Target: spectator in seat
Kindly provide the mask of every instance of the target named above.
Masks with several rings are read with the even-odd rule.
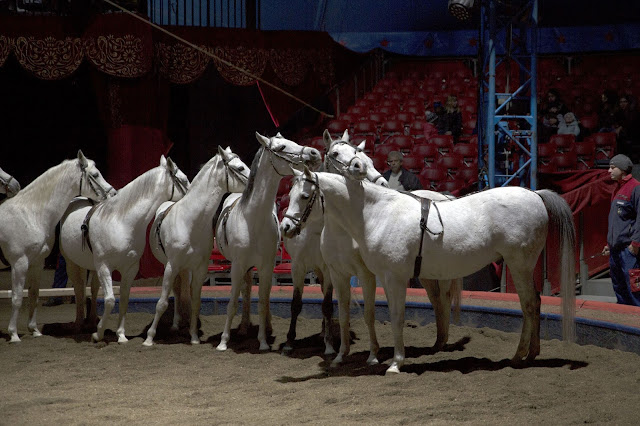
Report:
[[[438,115],[434,112],[427,110],[426,109],[425,114],[426,121],[424,125],[424,133],[425,141],[428,141],[432,137],[438,134],[438,130],[435,124],[438,119]]]
[[[402,166],[403,162],[403,154],[398,151],[390,151],[387,157],[387,163],[390,167],[390,169],[384,172],[383,176],[388,182],[390,188],[402,191],[411,191],[423,189],[419,178],[414,174],[407,170]]]
[[[558,123],[557,134],[573,134],[577,139],[580,133],[580,127],[578,121],[575,116],[574,112],[568,112],[563,115],[559,114],[557,115]]]
[[[619,104],[614,123],[614,129],[617,135],[617,152],[627,155],[635,162],[640,161],[640,128],[639,115],[634,103],[629,96],[625,95],[619,97],[618,104]]]
[[[615,132],[614,126],[618,109],[618,98],[616,92],[612,90],[605,90],[601,95],[601,102],[598,110],[599,132]]]
[[[630,158],[622,154],[617,154],[610,161],[609,173],[611,178],[616,184],[611,199],[611,204],[608,221],[607,245],[603,247],[602,255],[609,255],[610,273],[613,287],[618,303],[631,305],[640,306],[640,292],[632,292],[630,286],[629,271],[640,267],[638,260],[638,254],[640,250],[640,221],[638,217],[640,210],[640,182],[635,179],[631,175],[633,164]]]
[[[558,133],[559,122],[558,118],[561,114],[557,114],[547,113],[543,118],[539,131],[539,138],[542,143],[548,142],[551,136]]]
[[[453,135],[454,143],[458,142],[463,129],[462,120],[462,115],[460,107],[458,105],[458,101],[456,96],[451,95],[448,96],[445,104],[442,109],[442,113],[439,117],[437,127],[438,127],[439,134]]]
[[[546,101],[542,105],[539,112],[540,117],[549,114],[556,116],[558,114],[564,115],[568,110],[561,98],[559,91],[554,88],[552,88],[547,91],[546,97]]]

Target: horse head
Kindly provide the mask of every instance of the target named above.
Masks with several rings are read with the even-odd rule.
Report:
[[[13,197],[19,192],[21,188],[19,183],[14,177],[9,174],[5,172],[0,168],[0,192],[6,194],[7,198]]]
[[[272,164],[277,173],[283,176],[292,174],[289,165],[293,165],[296,169],[301,170],[304,165],[315,169],[321,164],[322,158],[320,153],[317,149],[306,146],[302,146],[292,141],[285,138],[278,132],[275,137],[268,138],[263,136],[256,132],[256,138],[269,154],[271,159]]]
[[[94,161],[85,157],[80,149],[78,152],[77,160],[81,173],[78,196],[81,196],[89,198],[95,201],[101,201],[116,194],[116,190],[104,179],[101,173],[96,166]]]
[[[325,130],[323,137],[326,146],[325,163],[325,171],[340,174],[348,178],[356,180],[361,180],[366,179],[382,186],[388,187],[388,183],[376,169],[373,165],[373,162],[364,152],[365,141],[356,147],[349,142],[349,135],[347,129],[340,139],[333,140],[328,130]]]
[[[225,149],[218,146],[218,152],[221,158],[225,168],[225,175],[227,192],[236,193],[244,191],[249,178],[250,170],[238,155],[232,152],[230,146]]]
[[[166,158],[162,154],[160,161],[160,166],[165,168],[171,177],[172,185],[171,195],[168,201],[178,201],[185,195],[188,190],[190,183],[187,177],[178,167],[171,158]]]
[[[288,208],[285,212],[282,220],[280,226],[282,233],[286,238],[291,238],[300,233],[307,220],[314,211],[318,214],[320,214],[318,209],[313,210],[314,205],[319,202],[323,213],[324,209],[324,203],[318,182],[317,175],[311,172],[309,168],[305,166],[303,172],[292,169],[295,176],[289,195],[290,199]]]

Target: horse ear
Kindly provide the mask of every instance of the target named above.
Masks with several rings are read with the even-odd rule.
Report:
[[[261,135],[257,132],[256,133],[256,137],[260,144],[266,147],[269,143],[269,138],[266,137]]]
[[[78,158],[80,164],[83,168],[88,166],[88,161],[86,157],[84,155],[81,150],[78,150],[77,158]]]
[[[284,138],[279,131],[278,133],[277,131],[276,137],[280,138]]]
[[[161,155],[160,162],[160,166],[166,167],[167,161],[164,155]]]
[[[333,141],[329,132],[326,128],[323,134],[323,140],[325,144],[326,149],[328,150],[330,147]]]
[[[220,146],[218,144],[218,154],[224,157],[224,153],[225,153],[224,149]]]
[[[309,166],[304,165],[304,173],[306,177],[313,179],[313,175],[311,171],[308,167]]]
[[[298,170],[291,165],[289,165],[293,173],[293,176],[296,177],[302,176],[304,173]]]
[[[345,129],[344,134],[343,132],[342,140],[346,142],[349,142],[349,133],[348,129]]]
[[[228,154],[232,154],[232,150],[230,146],[227,146],[225,149],[225,150]]]
[[[166,160],[166,167],[174,174],[177,172],[178,168],[177,166],[170,157],[167,157]]]
[[[221,157],[225,159],[225,161],[229,161],[229,159],[230,153],[226,151],[226,150],[219,146],[218,147],[218,153],[219,153]]]
[[[366,143],[366,140],[364,140],[357,146],[357,150],[360,151],[364,151]]]

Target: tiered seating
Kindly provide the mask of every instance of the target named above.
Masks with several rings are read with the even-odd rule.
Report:
[[[210,264],[208,265],[208,269],[209,285],[217,285],[216,279],[224,279],[225,284],[228,284],[230,281],[230,276],[231,262],[226,259],[219,250],[216,244],[214,242],[214,247],[212,253],[210,257]]]

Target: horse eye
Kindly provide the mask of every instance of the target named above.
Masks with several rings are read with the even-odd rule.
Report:
[[[235,169],[239,171],[244,171],[245,169],[245,167],[243,166],[239,166]]]
[[[284,144],[279,146],[274,149],[274,152],[280,152],[284,150],[285,148]]]
[[[310,195],[306,193],[302,193],[301,196],[302,199],[306,200],[310,198]]]
[[[99,173],[97,172],[93,172],[95,173],[91,173],[91,175],[93,178],[97,178],[99,177]]]
[[[334,152],[336,151],[332,152],[331,151],[331,155],[333,158],[337,158],[338,156],[338,152]]]

